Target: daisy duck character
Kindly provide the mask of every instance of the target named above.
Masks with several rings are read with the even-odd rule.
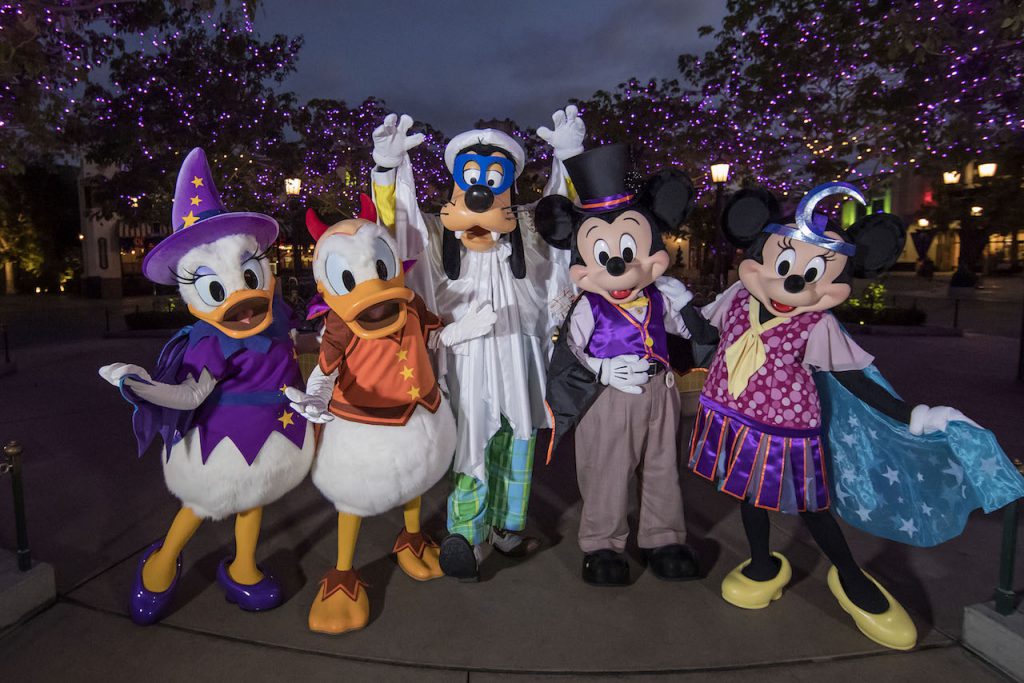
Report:
[[[816,187],[799,202],[794,220],[782,221],[776,199],[763,190],[740,190],[727,201],[721,227],[731,243],[747,251],[739,267],[739,281],[699,312],[690,305],[682,314],[695,341],[719,344],[702,392],[690,449],[689,468],[741,502],[741,516],[751,555],[724,578],[721,589],[724,600],[744,609],[763,609],[780,598],[793,573],[785,556],[769,550],[770,511],[799,515],[830,563],[827,586],[863,635],[884,646],[905,651],[916,644],[916,627],[903,607],[856,563],[832,510],[852,525],[879,536],[926,547],[959,535],[972,509],[994,510],[1024,494],[1024,482],[991,435],[952,407],[911,406],[900,399],[872,365],[873,359],[849,337],[830,310],[850,297],[852,277],[875,277],[895,264],[906,240],[903,222],[887,213],[870,213],[844,230],[813,210],[826,196],[843,195],[865,205],[863,194],[850,184],[835,182]]]
[[[143,263],[143,272],[153,283],[178,284],[180,295],[198,322],[179,331],[163,349],[152,374],[139,366],[117,363],[100,368],[100,376],[119,388],[124,398],[134,405],[133,425],[140,455],[159,433],[164,444],[163,472],[169,491],[183,502],[165,537],[151,545],[139,560],[130,599],[130,617],[138,624],[152,624],[169,613],[182,568],[181,552],[202,521],[235,516],[235,555],[219,564],[217,580],[229,601],[251,612],[278,607],[283,598],[280,584],[256,564],[256,548],[264,508],[300,483],[309,470],[315,448],[311,425],[291,408],[283,390],[301,379],[290,333],[291,312],[275,290],[275,280],[265,254],[278,235],[277,221],[260,213],[225,211],[204,153],[196,147],[186,156],[177,179],[172,215],[173,233],[153,248]]]
[[[579,206],[562,196],[547,196],[538,203],[535,220],[539,233],[553,245],[571,251],[570,277],[583,294],[575,301],[558,337],[548,376],[547,400],[555,422],[548,459],[556,443],[575,425],[576,466],[583,503],[578,540],[583,554],[582,579],[593,585],[628,585],[630,569],[624,554],[628,533],[629,483],[635,473],[639,483],[638,545],[646,552],[650,569],[661,580],[684,580],[698,577],[698,562],[694,550],[687,544],[679,476],[681,402],[668,357],[668,333],[689,336],[679,312],[693,297],[679,281],[662,276],[670,262],[660,233],[679,226],[692,209],[693,188],[688,176],[676,169],[663,170],[649,179],[641,192],[626,187],[627,149],[624,145],[610,145],[588,150],[565,162],[580,199]]]
[[[439,387],[429,358],[428,341],[435,347],[453,345],[488,332],[496,319],[491,310],[481,310],[445,327],[418,295],[405,286],[402,262],[397,258],[397,245],[387,229],[374,222],[373,203],[365,196],[362,217],[325,225],[310,209],[306,223],[316,242],[313,269],[319,291],[328,306],[318,366],[311,375],[305,392],[293,387],[286,390],[294,408],[312,421],[324,424],[312,473],[313,482],[338,510],[338,553],[336,567],[326,573],[309,612],[308,625],[312,631],[333,634],[364,628],[370,616],[366,589],[352,565],[361,519],[402,506],[405,524],[392,547],[400,567],[409,577],[422,582],[442,576],[438,547],[420,528],[421,495],[446,475],[455,450],[456,428],[449,404]]]
[[[454,179],[450,199],[440,210],[440,227],[430,228],[418,208],[408,151],[422,141],[422,135],[407,135],[412,119],[390,115],[374,133],[374,197],[384,223],[394,225],[402,256],[418,261],[410,273],[410,283],[445,320],[457,320],[485,307],[498,317],[491,332],[448,348],[438,361],[455,407],[458,429],[454,468],[456,484],[448,500],[448,535],[441,545],[441,565],[446,574],[465,581],[476,581],[485,541],[504,556],[526,558],[540,546],[539,540],[524,535],[531,484],[537,429],[550,426],[544,403],[544,386],[551,334],[564,316],[561,306],[572,299],[564,256],[537,237],[528,207],[517,206],[515,181],[524,169],[525,151],[513,137],[494,129],[470,130],[455,136],[446,147],[443,158]],[[544,194],[571,192],[561,161],[581,152],[585,128],[574,106],[553,115],[555,128],[537,130],[553,146],[553,168]]]

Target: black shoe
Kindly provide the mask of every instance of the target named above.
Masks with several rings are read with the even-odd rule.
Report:
[[[446,575],[464,582],[473,582],[479,580],[478,566],[473,546],[462,536],[458,534],[451,534],[441,542],[439,557],[440,567]]]
[[[649,568],[657,578],[669,581],[685,581],[699,578],[699,564],[696,552],[690,546],[683,544],[670,544],[647,551]]]
[[[515,532],[492,528],[489,540],[493,549],[506,557],[519,560],[524,559],[534,554],[541,546],[540,540],[531,536],[525,536]]]
[[[588,584],[600,586],[622,586],[629,585],[630,579],[629,565],[624,555],[609,549],[602,549],[592,553],[585,555],[583,559],[582,578]]]

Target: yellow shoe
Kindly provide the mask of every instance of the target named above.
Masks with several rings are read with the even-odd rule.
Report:
[[[837,569],[833,565],[828,572],[827,581],[829,588],[841,606],[853,619],[858,629],[871,640],[883,646],[898,650],[910,650],[916,645],[917,635],[916,627],[906,611],[876,580],[865,572],[865,576],[877,586],[889,603],[889,609],[881,614],[873,614],[865,611],[857,606],[847,597],[840,581]]]
[[[724,578],[721,586],[723,599],[735,606],[745,609],[762,609],[769,606],[771,602],[780,598],[784,587],[789,583],[792,577],[792,569],[787,559],[779,553],[773,551],[772,556],[778,559],[780,563],[779,572],[774,578],[766,581],[756,581],[749,578],[742,573],[743,569],[749,565],[750,560],[745,561],[735,568]]]
[[[369,618],[369,606],[364,584],[354,570],[340,571],[331,568],[321,582],[320,587],[309,612],[308,624],[311,631],[335,635],[365,627]]]
[[[418,581],[426,581],[445,576],[439,565],[439,547],[429,536],[421,532],[413,534],[404,529],[397,538],[392,550],[401,569],[409,576]]]

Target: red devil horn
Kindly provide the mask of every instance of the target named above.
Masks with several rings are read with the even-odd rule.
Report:
[[[374,204],[370,196],[360,193],[360,211],[357,217],[373,222],[377,222],[377,212]]]
[[[328,230],[330,226],[323,222],[312,208],[308,208],[305,217],[307,229],[308,231],[315,241],[320,239],[321,236]]]

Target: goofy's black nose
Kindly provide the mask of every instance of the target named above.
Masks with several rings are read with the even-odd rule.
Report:
[[[465,204],[472,212],[481,213],[487,211],[492,205],[494,201],[494,194],[488,187],[481,185],[472,185],[465,193]]]
[[[605,266],[610,275],[615,276],[620,276],[625,272],[626,266],[626,262],[620,257],[612,257],[607,262]]]
[[[797,293],[802,291],[806,285],[805,280],[802,276],[793,274],[787,277],[784,281],[784,287],[788,293]]]

